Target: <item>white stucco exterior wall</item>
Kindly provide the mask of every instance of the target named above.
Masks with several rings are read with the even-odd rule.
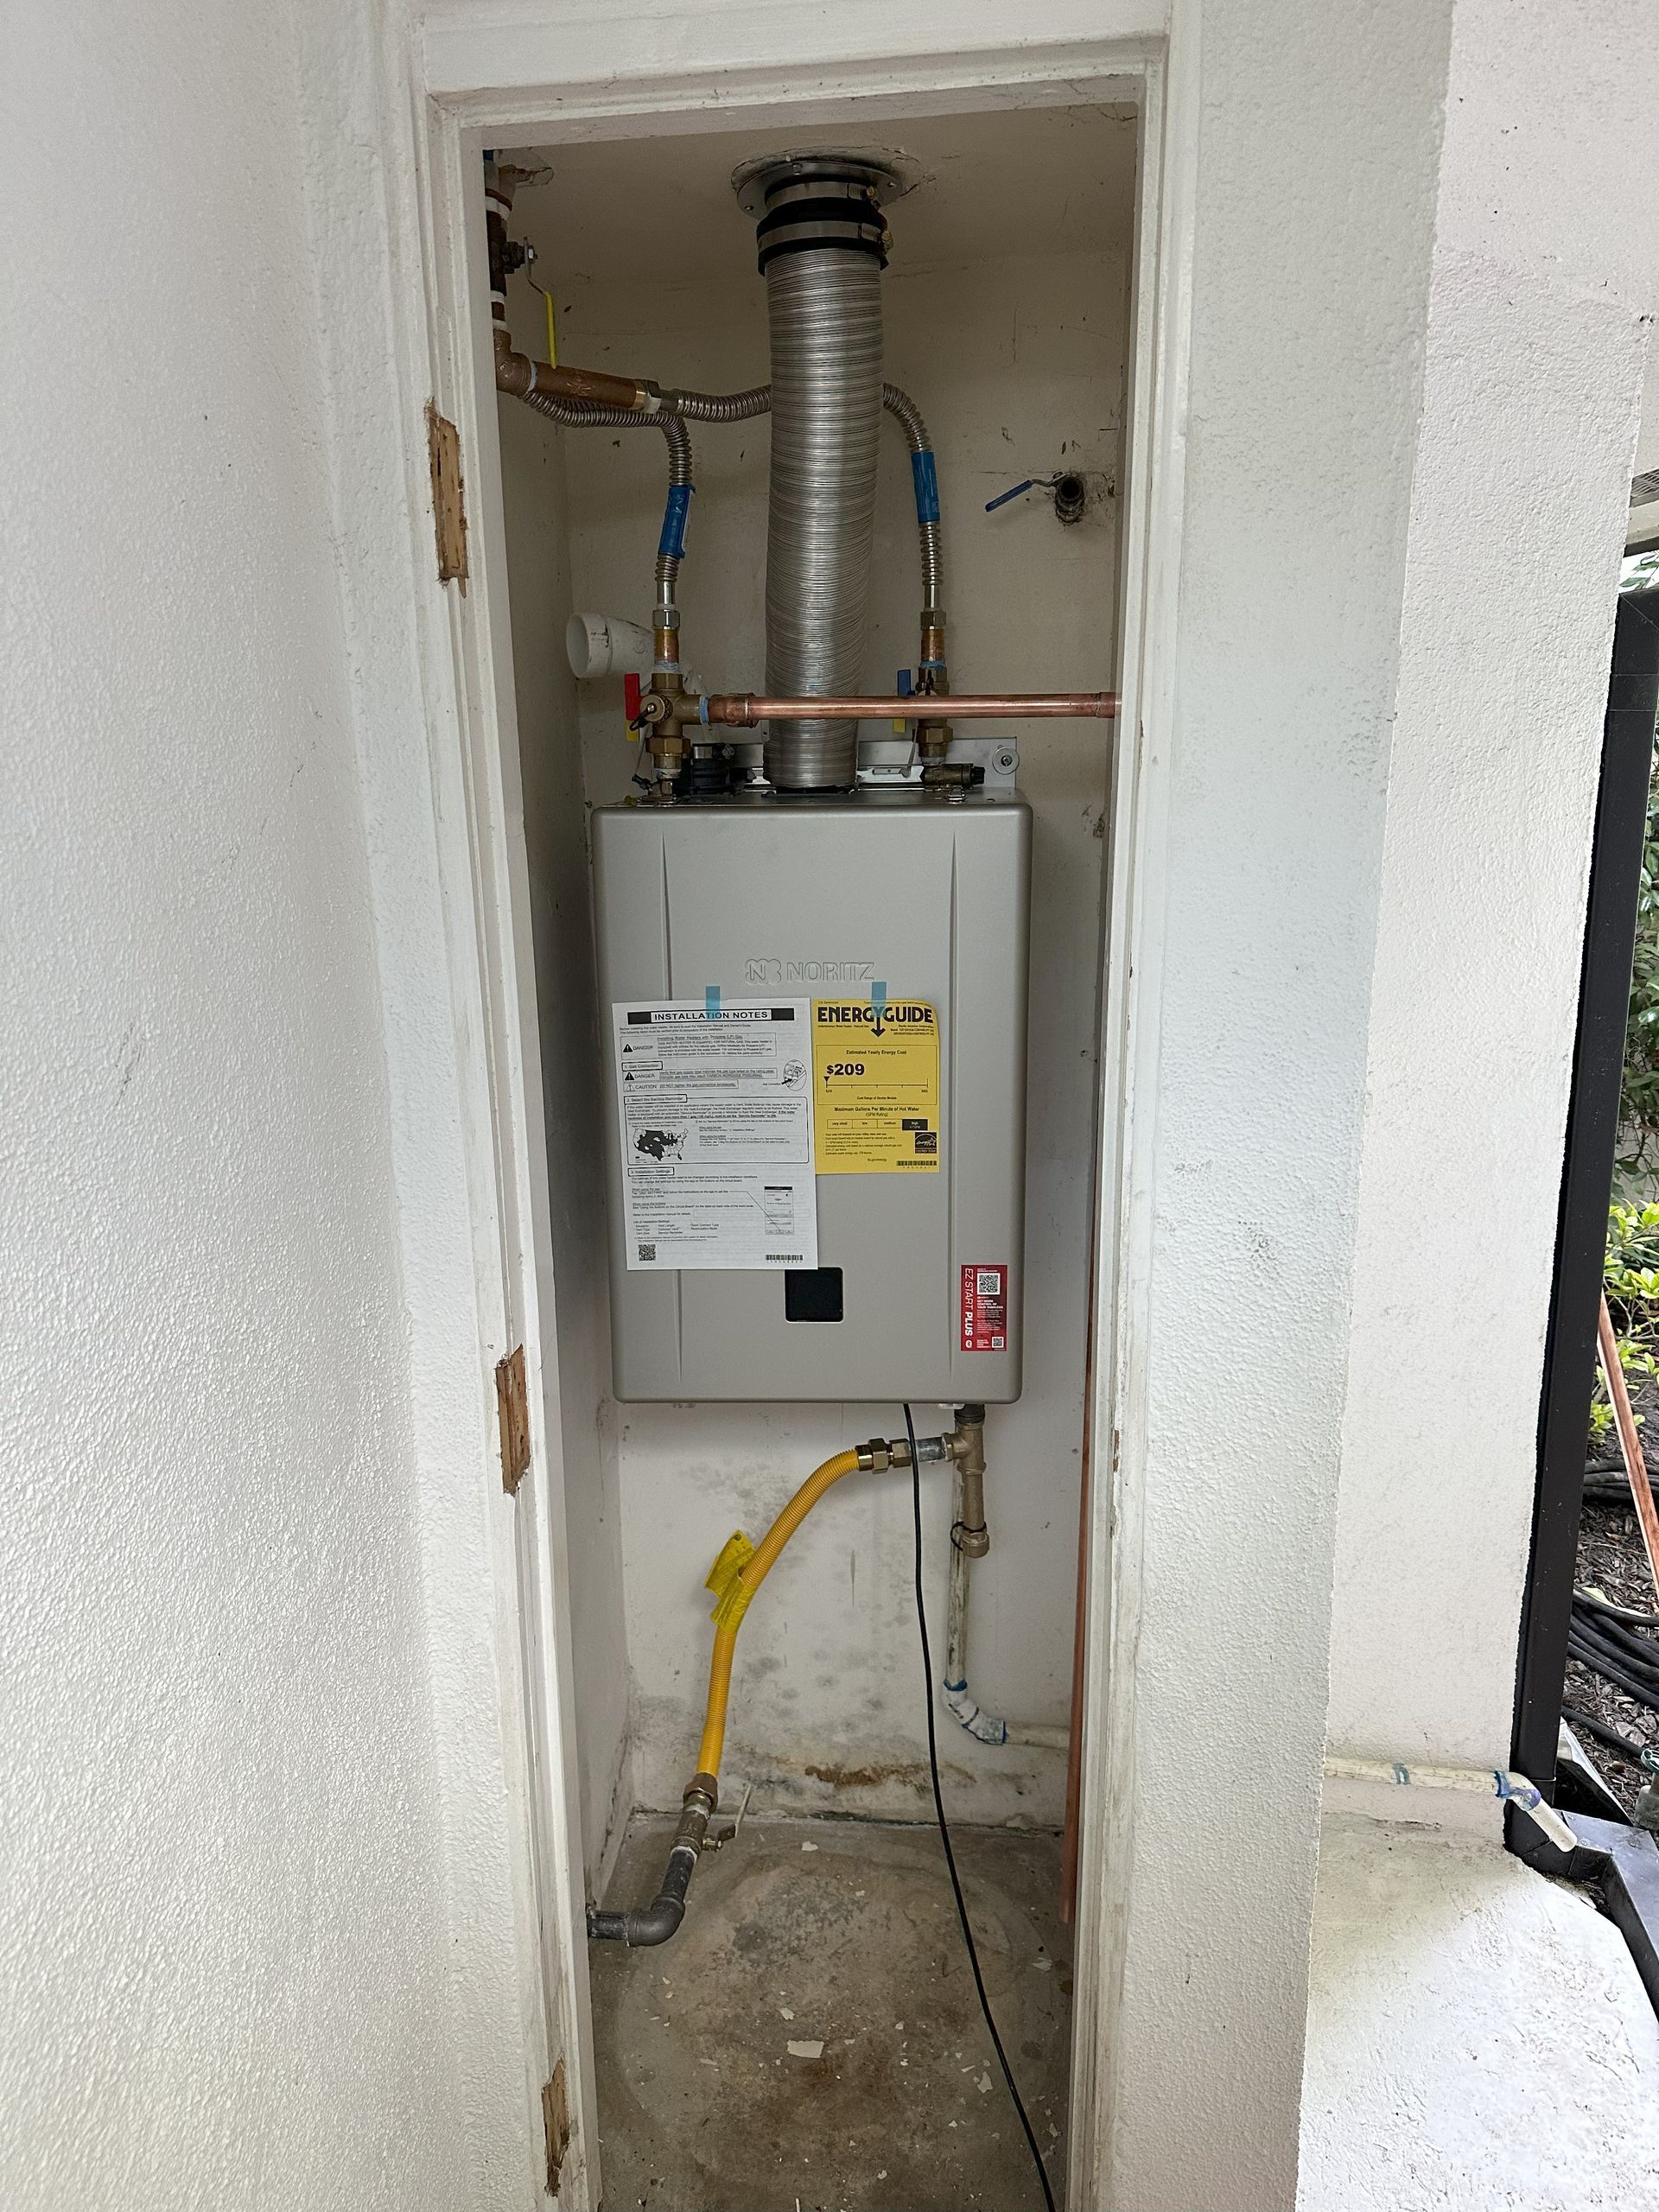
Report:
[[[1129,1808],[1107,1866],[1122,1993],[1114,2045],[1101,2050],[1109,2100],[1106,2202],[1128,2212],[1251,2212],[1294,2201],[1342,1396],[1374,924],[1450,13],[1445,0],[1372,11],[1258,0],[1207,0],[1174,11],[1175,73],[1192,86],[1194,264],[1179,596],[1171,642],[1175,721],[1166,824],[1144,1476],[1124,1535],[1140,1548]]]
[[[325,448],[314,240],[360,221],[367,196],[344,138],[307,157],[299,56],[330,54],[333,99],[351,81],[329,24],[284,9],[230,12],[162,0],[136,14],[67,6],[14,19],[4,71],[8,296],[5,634],[7,1019],[0,1033],[10,1158],[0,1207],[10,1294],[0,1332],[5,1421],[0,1524],[0,2198],[16,2212],[142,2212],[230,2203],[308,2212],[522,2202],[529,2173],[518,1995],[488,1916],[461,1929],[446,1838],[459,1827],[506,1916],[494,1712],[473,1707],[466,1771],[438,1758],[379,982]],[[396,492],[375,515],[381,538],[403,525]]]
[[[1428,304],[1423,424],[1414,473],[1372,1003],[1332,1633],[1330,1734],[1335,1749],[1487,1765],[1508,1758],[1522,1586],[1530,1539],[1539,1395],[1613,607],[1659,246],[1650,170],[1659,83],[1649,11],[1631,0],[1586,14],[1565,0],[1459,0]]]

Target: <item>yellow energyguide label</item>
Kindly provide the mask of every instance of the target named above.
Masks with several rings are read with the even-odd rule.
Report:
[[[937,1172],[940,1165],[940,1049],[937,1010],[926,1001],[900,999],[878,1005],[867,999],[833,999],[812,1001],[815,1166],[818,1175]]]

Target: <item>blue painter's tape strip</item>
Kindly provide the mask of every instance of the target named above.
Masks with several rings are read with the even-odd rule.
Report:
[[[912,461],[918,521],[922,524],[937,523],[941,519],[935,456],[931,449],[925,449],[912,453]]]
[[[887,1007],[887,986],[885,981],[874,981],[871,987],[871,999],[874,1030],[876,1034],[880,1034]]]
[[[705,1015],[708,1020],[720,1019],[721,1011],[720,986],[705,986]]]
[[[658,550],[659,556],[679,558],[683,556],[690,503],[694,487],[689,485],[671,486],[668,494]]]

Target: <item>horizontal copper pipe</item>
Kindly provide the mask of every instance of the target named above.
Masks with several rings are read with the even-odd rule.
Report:
[[[988,718],[1116,718],[1119,696],[1111,691],[995,695],[959,694],[917,694],[890,696],[772,697],[754,695],[712,696],[707,702],[710,723],[747,728],[765,721],[800,720],[951,721]]]
[[[498,323],[495,330],[496,382],[498,390],[523,398],[534,391],[553,398],[645,412],[652,407],[652,395],[637,381],[589,370],[550,365],[513,350],[508,331]]]

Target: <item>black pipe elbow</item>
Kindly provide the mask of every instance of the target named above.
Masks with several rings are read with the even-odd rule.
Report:
[[[632,1948],[651,1947],[666,1942],[678,1929],[684,1915],[684,1902],[660,1892],[650,1907],[626,1911],[609,1911],[589,1906],[588,1913],[588,1934],[594,1940],[620,1941]]]
[[[714,1777],[698,1775],[686,1792],[681,1817],[658,1892],[649,1906],[632,1910],[609,1912],[590,1904],[587,1916],[587,1930],[591,1940],[622,1942],[632,1948],[664,1944],[677,1930],[684,1916],[686,1894],[702,1849],[708,1822],[715,1804],[718,1786]]]

